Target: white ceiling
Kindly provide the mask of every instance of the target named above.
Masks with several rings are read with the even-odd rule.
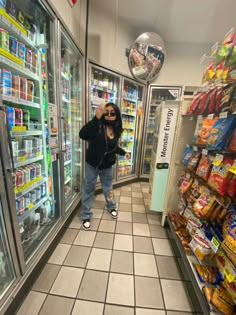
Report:
[[[224,36],[232,27],[236,27],[236,0],[148,0],[109,0],[103,1],[97,0],[99,5],[105,6],[103,9],[111,14],[118,12],[118,23],[127,22],[133,29],[136,35],[149,30],[157,33],[162,37],[165,42],[174,43],[186,43],[207,44],[222,40]]]

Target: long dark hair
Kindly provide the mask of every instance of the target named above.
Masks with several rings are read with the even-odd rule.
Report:
[[[115,104],[110,102],[106,104],[105,107],[112,106],[116,114],[116,119],[112,125],[112,126],[114,130],[115,135],[117,138],[118,139],[120,138],[123,131],[122,124],[121,113],[119,107]],[[107,122],[104,117],[103,115],[103,122]]]

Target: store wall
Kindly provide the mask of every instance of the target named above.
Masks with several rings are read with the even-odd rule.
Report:
[[[69,30],[75,41],[79,47],[82,51],[83,52],[85,52],[86,36],[86,24],[87,0],[78,0],[74,7],[72,8],[69,3],[68,0],[47,0],[57,14],[62,20],[66,26]]]
[[[114,7],[112,12],[106,12],[105,6],[106,0],[90,0],[89,13],[88,38],[88,57],[97,63],[108,67],[124,74],[131,76],[128,65],[127,58],[125,55],[125,49],[130,47],[139,34],[124,22],[120,20],[116,21],[116,9],[115,5],[116,1],[114,1]],[[157,79],[152,83],[168,85],[167,84],[199,85],[201,80],[202,72],[206,65],[200,65],[200,57],[205,53],[209,53],[211,45],[184,44],[174,43],[166,43],[167,56],[165,64]],[[143,32],[148,31],[152,31],[150,30],[143,30]]]

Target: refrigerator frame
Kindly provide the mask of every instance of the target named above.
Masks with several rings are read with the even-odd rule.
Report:
[[[145,142],[147,133],[147,129],[146,127],[149,120],[150,105],[152,96],[152,93],[151,93],[153,89],[162,89],[164,88],[169,89],[173,88],[174,89],[179,89],[180,91],[180,97],[175,101],[181,101],[183,96],[184,90],[184,85],[164,85],[153,84],[149,84],[148,87],[146,97],[146,98],[145,119],[143,123],[143,129],[145,133],[144,134],[142,144],[142,148],[140,158],[139,178],[148,180],[150,176],[151,175],[145,174],[144,174],[143,170],[145,154]]]

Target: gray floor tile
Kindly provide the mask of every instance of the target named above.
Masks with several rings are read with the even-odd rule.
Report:
[[[114,234],[108,233],[98,232],[96,236],[95,241],[93,247],[108,249],[112,249],[113,246]]]
[[[193,315],[196,313],[192,313],[191,311],[191,313],[187,312],[186,314],[186,312],[182,313],[184,312],[172,311],[167,311],[167,315]],[[198,315],[197,313],[196,315]]]
[[[103,210],[99,209],[96,209],[95,208],[91,209],[91,210],[93,214],[92,218],[95,219],[101,219],[103,214]]]
[[[144,308],[146,309],[142,308],[136,308],[136,315],[165,315],[165,311],[161,310],[148,309]]]
[[[132,213],[130,212],[119,211],[118,215],[118,219],[116,220],[120,221],[127,222],[132,222]]]
[[[133,188],[134,187],[141,187],[141,186],[140,182],[136,182],[131,184],[132,190]]]
[[[105,271],[109,271],[110,265],[111,256],[112,252],[111,250],[104,249],[92,248],[92,249],[88,263],[87,268],[87,269],[91,269]]]
[[[78,297],[80,299],[95,301],[100,302],[104,302],[107,288],[108,278],[108,273],[95,271],[91,270],[86,270],[79,290]]]
[[[78,214],[76,214],[71,222],[70,226],[68,227],[71,228],[76,229],[80,229],[82,223]]]
[[[142,192],[145,193],[149,193],[149,188],[147,187],[142,187]]]
[[[132,192],[141,192],[141,190],[142,192],[141,187],[132,187]]]
[[[97,231],[100,223],[100,219],[98,219],[92,218],[91,221],[91,230],[93,231]]]
[[[133,237],[134,247],[134,252],[144,253],[153,254],[153,249],[152,242],[151,238],[147,237],[135,236]]]
[[[150,254],[148,254],[134,253],[134,273],[135,275],[151,277],[158,277],[158,273],[156,263],[155,256]]]
[[[135,286],[136,302],[136,306],[143,307],[164,309],[164,305],[162,297],[160,283],[159,279],[155,278],[152,278],[135,276]]]
[[[116,196],[120,196],[121,192],[121,190],[119,189],[115,189],[113,190],[114,192],[115,197]]]
[[[142,198],[132,197],[132,204],[137,205],[144,205],[144,199]]]
[[[126,185],[121,187],[121,191],[131,191],[131,187],[132,186]]]
[[[165,239],[152,238],[153,245],[154,249],[154,253],[157,255],[172,256],[174,256],[174,254],[171,247],[169,240]]]
[[[129,307],[125,307],[112,305],[106,304],[105,307],[105,311],[104,315],[134,315],[134,308]]]
[[[131,204],[125,203],[120,203],[119,206],[119,211],[121,211],[130,212],[131,210]]]
[[[60,241],[60,243],[72,245],[79,231],[76,229],[69,229],[71,228],[67,229],[62,238]]]
[[[152,237],[163,238],[168,238],[166,230],[161,226],[153,225],[149,225],[150,231]]]
[[[54,251],[48,262],[48,263],[62,265],[71,247],[71,245],[65,244],[58,244],[58,245]]]
[[[37,315],[43,304],[47,296],[46,294],[32,291],[30,291],[24,302],[17,313],[17,315]]]
[[[75,245],[90,246],[92,246],[96,235],[96,232],[94,231],[86,231],[80,230],[74,242]]]
[[[103,194],[99,194],[95,196],[95,200],[97,201],[101,201],[105,202],[105,198]]]
[[[142,192],[138,192],[132,191],[132,197],[139,198],[143,198],[143,196]]]
[[[165,304],[167,310],[186,311],[194,311],[193,306],[191,302],[187,292],[187,288],[185,286],[184,282],[172,280],[169,280],[161,279],[161,284],[164,298]]]
[[[133,223],[133,234],[139,236],[146,236],[150,237],[150,232],[148,224]]]
[[[111,221],[107,220],[101,220],[101,222],[98,230],[104,232],[114,233],[115,232],[116,222],[115,220]]]
[[[149,207],[150,207],[150,200],[148,199],[144,199],[144,204]]]
[[[132,211],[136,213],[146,213],[145,205],[132,205]]]
[[[109,214],[107,210],[105,210],[102,217],[102,220],[107,220],[114,221],[114,220],[111,215],[110,212]]]
[[[58,274],[61,267],[57,265],[50,264],[46,264],[46,265],[36,281],[33,287],[33,290],[42,292],[47,293],[49,292]]]
[[[120,203],[126,203],[131,204],[131,199],[132,201],[131,197],[121,196],[120,197]]]
[[[114,246],[114,250],[129,251],[133,251],[133,243],[132,236],[128,235],[115,234]]]
[[[181,272],[180,272],[176,261],[174,257],[162,256],[156,256],[157,266],[158,266],[159,274],[160,278],[172,279],[179,280],[183,277],[181,277]]]
[[[75,298],[77,294],[84,271],[83,269],[69,267],[63,266],[60,271],[56,279],[50,292],[51,293],[56,295],[60,295],[62,296]]]
[[[50,315],[54,314],[59,315],[70,315],[74,304],[74,300],[69,298],[60,297],[51,295],[48,295],[46,300],[39,314],[40,315]]]
[[[134,306],[134,281],[133,276],[129,275],[125,275],[119,274],[110,273],[109,280],[106,303],[107,302],[108,303],[124,305]]]
[[[101,201],[95,200],[93,204],[92,208],[104,209],[105,205],[105,201]]]
[[[118,221],[116,225],[116,233],[121,234],[125,234],[132,235],[132,223],[128,222],[120,222]]]
[[[123,273],[128,274],[133,274],[133,254],[129,252],[117,251],[113,251],[111,265],[111,272]]]
[[[85,268],[87,263],[88,259],[91,249],[90,247],[76,246],[72,246],[64,262],[64,265],[68,266],[75,267]]]
[[[147,214],[148,222],[150,224],[157,225],[161,225],[161,217],[162,219],[161,215],[157,214]]]
[[[72,314],[73,315],[103,315],[104,304],[95,302],[91,302],[87,301],[77,300],[74,306],[74,308]]]
[[[142,223],[147,224],[148,222],[147,223],[147,218],[146,214],[142,213],[136,213],[134,212],[132,213],[133,217],[133,222],[136,223]]]
[[[131,191],[127,191],[121,190],[121,192],[120,196],[132,197],[131,196]]]

